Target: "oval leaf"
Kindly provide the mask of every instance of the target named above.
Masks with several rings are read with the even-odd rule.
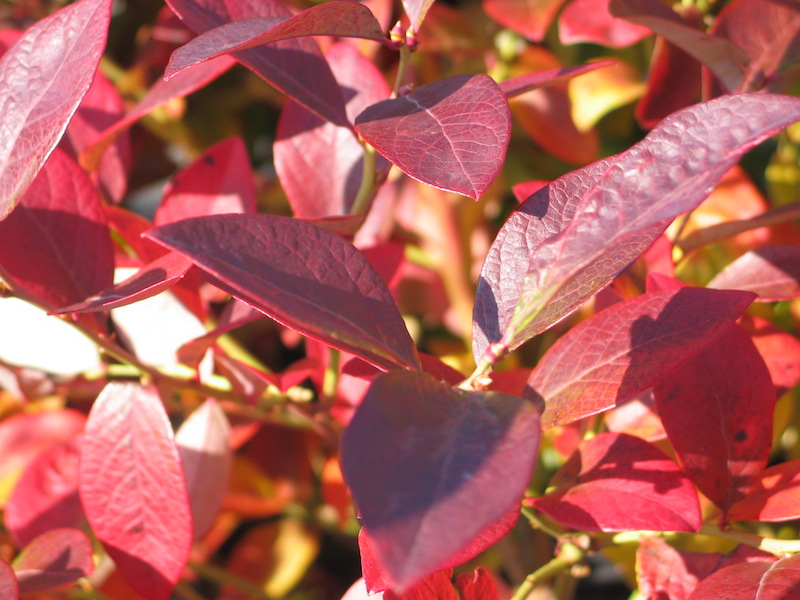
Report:
[[[500,231],[486,259],[479,282],[474,315],[473,352],[478,362],[490,343],[502,341],[503,347],[513,349],[575,310],[647,249],[677,216],[695,207],[745,151],[800,118],[800,99],[766,94],[746,94],[728,96],[682,110],[665,119],[642,141],[624,153],[562,177],[533,195],[512,215]]]
[[[545,411],[541,420],[544,427],[562,425],[611,408],[633,398],[651,387],[715,340],[728,329],[753,300],[752,294],[740,292],[721,293],[700,288],[685,288],[647,294],[614,305],[578,325],[557,341],[548,351],[531,374],[528,386],[545,400]]]
[[[499,173],[504,161],[510,137],[511,116],[503,93],[494,81],[486,75],[466,75],[454,76],[425,85],[407,95],[378,103],[367,108],[356,119],[356,131],[380,153],[411,177],[440,189],[457,192],[475,199],[482,195]]]
[[[652,444],[628,434],[604,433],[582,443],[576,452],[561,468],[549,483],[556,488],[544,496],[527,499],[526,503],[543,512],[562,525],[581,531],[615,531],[638,530],[673,531],[698,531],[702,522],[697,494],[691,483],[681,472],[678,465]]]
[[[764,562],[743,563],[726,566],[699,582],[688,600],[707,600],[712,597],[728,600],[788,600],[800,594],[800,557],[792,556],[772,563]]]
[[[69,528],[51,529],[51,530],[38,536],[27,545],[12,563],[18,580],[20,593],[30,593],[43,592],[83,577],[91,575],[94,569],[93,550],[91,541],[81,530]]]
[[[165,71],[165,78],[168,79],[194,65],[219,56],[291,38],[319,35],[362,38],[380,42],[392,47],[380,25],[367,6],[351,0],[333,0],[326,3],[309,8],[293,16],[281,17],[258,17],[226,24],[203,33],[173,53]]]
[[[218,279],[218,286],[257,308],[275,320],[310,337],[355,354],[384,369],[400,367],[419,368],[416,351],[392,296],[362,254],[350,244],[336,235],[299,220],[267,215],[220,215],[186,220],[149,230],[146,236],[187,257]]]
[[[800,246],[788,245],[775,245],[762,248],[748,252],[729,265],[709,282],[708,287],[719,289],[730,289],[749,290],[758,294],[761,301],[776,301],[791,300],[800,296]]]
[[[535,405],[517,397],[491,392],[471,392],[448,387],[425,374],[397,371],[376,377],[343,435],[341,448],[342,470],[352,493],[379,563],[394,585],[406,587],[445,565],[465,547],[506,517],[520,500],[529,480],[539,444],[539,412]]]
[[[0,213],[0,220],[4,219],[14,208],[62,136],[70,120],[90,86],[105,47],[110,17],[111,0],[81,0],[36,23],[0,59]]]
[[[800,460],[794,460],[769,467],[760,474],[754,488],[743,498],[733,505],[728,512],[728,520],[745,520],[775,522],[792,520],[800,518]]]
[[[179,451],[191,507],[193,520],[194,540],[200,539],[211,526],[218,513],[227,490],[232,462],[232,453],[230,445],[230,425],[223,410],[214,399],[207,399],[201,407],[194,411],[177,432],[175,440]]]
[[[111,383],[105,387],[92,406],[87,423],[81,453],[80,496],[91,527],[110,555],[126,582],[139,593],[154,600],[167,600],[186,565],[192,541],[192,522],[184,479],[170,424],[156,391],[136,384]]]

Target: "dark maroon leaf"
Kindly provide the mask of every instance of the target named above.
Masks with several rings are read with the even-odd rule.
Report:
[[[464,548],[507,516],[520,500],[530,477],[539,442],[539,412],[535,405],[517,397],[491,392],[472,392],[449,387],[424,374],[396,371],[376,377],[343,435],[341,448],[343,473],[352,493],[380,565],[395,585],[406,587],[446,564]]]
[[[30,295],[48,311],[77,302],[112,284],[114,264],[113,251],[104,208],[96,190],[84,171],[62,151],[55,150],[26,193],[16,211],[0,224],[0,266],[3,276]],[[84,316],[85,324],[97,326],[97,320]]]
[[[503,26],[522,35],[531,41],[542,42],[549,27],[565,0],[483,0],[482,5],[487,15]]]
[[[0,132],[0,220],[4,219],[14,208],[63,135],[68,123],[90,86],[105,46],[110,16],[111,0],[83,0],[60,10],[32,26],[0,59],[0,112],[3,116]]]
[[[775,404],[775,396],[768,370],[748,335],[740,327],[734,326],[712,344],[653,387],[657,408],[667,434],[686,475],[692,479],[700,491],[721,508],[724,514],[730,506],[752,489],[767,463],[772,441],[772,423]],[[709,378],[709,373],[719,374]]]
[[[743,520],[774,522],[793,520],[800,518],[800,461],[794,460],[769,467],[760,474],[754,488],[747,495],[732,506],[727,514],[730,521]]]
[[[633,44],[651,34],[650,29],[614,17],[609,11],[609,0],[572,0],[562,12],[559,18],[559,36],[563,44],[572,44],[586,42],[594,43],[613,48],[622,48]]]
[[[173,253],[169,253],[142,268],[129,278],[78,303],[55,310],[54,314],[104,311],[123,306],[151,297],[171,287],[183,278],[193,265],[192,261],[180,255]]]
[[[423,86],[407,95],[375,104],[363,111],[356,120],[356,131],[379,152],[411,177],[440,189],[457,192],[475,199],[482,195],[499,173],[504,161],[510,137],[510,112],[503,93],[488,75],[467,75],[455,75]]]
[[[542,422],[544,428],[562,425],[611,408],[635,397],[651,387],[723,334],[752,302],[753,294],[730,292],[724,295],[701,288],[684,288],[643,295],[614,305],[576,326],[554,344],[532,372],[528,386],[546,402]]]
[[[190,508],[180,461],[168,417],[154,388],[147,388],[131,383],[111,383],[106,386],[96,400],[89,414],[81,450],[80,477],[80,497],[93,532],[103,544],[127,583],[144,597],[155,600],[167,600],[181,575],[188,559],[192,541],[192,526]]]
[[[785,245],[768,246],[748,252],[729,265],[709,282],[708,287],[719,289],[734,289],[754,291],[761,301],[774,301],[791,300],[800,296],[800,246]]]
[[[581,444],[578,450],[561,468],[549,483],[556,489],[546,495],[525,501],[564,526],[583,531],[615,531],[638,530],[673,531],[698,531],[702,521],[697,495],[691,483],[681,472],[678,466],[659,449],[645,441],[625,434],[603,433]]]
[[[499,83],[499,87],[508,99],[532,90],[560,81],[574,77],[597,69],[615,65],[617,63],[612,60],[604,60],[596,62],[577,66],[560,68],[543,71],[512,78]]]
[[[736,90],[743,79],[743,72],[748,62],[748,57],[741,49],[727,40],[707,34],[688,25],[672,10],[658,0],[611,0],[609,6],[614,16],[623,18],[633,23],[647,27],[657,34],[662,36],[708,67],[730,91]]]
[[[222,288],[257,308],[275,320],[304,334],[338,348],[352,352],[382,368],[419,368],[416,351],[397,307],[388,290],[360,252],[336,235],[295,219],[265,215],[219,215],[181,221],[150,230],[146,236],[185,256],[216,278]]]
[[[274,148],[275,169],[295,215],[305,219],[348,214],[351,210],[361,184],[363,171],[364,149],[351,128],[339,126],[323,120],[294,101],[289,100],[281,113]],[[326,57],[337,80],[348,98],[346,105],[347,117],[352,121],[366,107],[389,97],[391,91],[380,71],[351,45],[339,42],[326,51]],[[390,164],[379,155],[376,167],[379,172],[385,172]]]
[[[161,225],[184,219],[215,214],[240,213],[256,213],[256,197],[247,150],[241,138],[233,137],[211,147],[200,157],[173,177],[164,190],[163,198],[154,215],[154,224]]]
[[[55,528],[80,526],[83,518],[83,512],[78,495],[78,470],[80,437],[76,435],[70,440],[42,452],[26,468],[5,505],[4,524],[20,546],[25,546],[39,535]]]
[[[323,118],[336,124],[348,127],[342,95],[317,43],[311,38],[293,38],[235,53],[234,57],[269,83]],[[280,18],[292,17],[291,12],[277,0],[254,0],[246,3],[235,0],[168,0],[167,4],[196,33],[201,34],[211,29],[234,22],[263,17]]]
[[[531,196],[508,220],[496,238],[484,264],[477,291],[473,333],[473,353],[479,362],[490,343],[502,341],[503,347],[513,349],[567,315],[603,287],[653,243],[676,216],[697,206],[741,154],[800,117],[800,99],[766,94],[745,94],[721,98],[685,109],[663,120],[644,140],[622,154],[568,174]]]
[[[93,550],[91,540],[81,530],[69,528],[50,529],[30,542],[14,560],[12,564],[18,580],[20,593],[33,593],[46,591],[64,584],[72,582],[79,578],[91,575],[94,569]]]
[[[370,39],[393,47],[369,8],[353,0],[332,0],[323,4],[313,6],[293,16],[258,17],[230,23],[207,31],[174,52],[165,71],[165,78],[168,79],[194,65],[218,56],[298,37],[321,35]]]

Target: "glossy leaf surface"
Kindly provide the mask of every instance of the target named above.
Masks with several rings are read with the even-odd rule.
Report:
[[[529,198],[506,222],[492,246],[483,267],[477,293],[474,317],[473,352],[478,362],[490,342],[502,341],[511,350],[569,314],[605,285],[653,243],[676,216],[699,205],[711,188],[745,151],[800,117],[800,99],[761,94],[729,96],[685,109],[662,121],[645,139],[624,153],[561,177]]]
[[[491,392],[469,392],[449,387],[424,374],[397,371],[376,377],[344,434],[341,448],[342,468],[381,566],[395,585],[406,587],[446,564],[468,544],[507,515],[519,501],[528,482],[538,447],[539,412],[533,404],[519,398]]]
[[[80,497],[92,530],[113,559],[126,582],[141,594],[154,600],[167,600],[186,565],[192,540],[191,514],[178,452],[174,442],[171,425],[155,390],[130,383],[111,383],[106,386],[93,404],[87,423],[81,453]]]
[[[333,0],[324,4],[313,6],[291,17],[260,17],[229,23],[203,33],[173,53],[165,72],[165,78],[169,78],[196,64],[222,55],[292,38],[320,35],[363,38],[388,44],[388,39],[368,7],[351,0]]]
[[[613,48],[620,48],[628,46],[650,35],[651,31],[647,28],[613,16],[609,10],[609,0],[571,0],[559,16],[559,36],[563,44],[572,44],[590,42]]]
[[[218,215],[173,223],[149,231],[146,236],[189,258],[216,278],[226,291],[254,306],[275,320],[308,336],[353,353],[385,369],[399,367],[415,368],[419,365],[415,348],[390,293],[361,253],[340,237],[299,220],[265,215]]]
[[[14,208],[62,136],[68,123],[90,86],[105,46],[110,16],[111,0],[82,0],[53,14],[32,26],[0,60],[0,158],[0,220],[4,219]]]
[[[344,108],[344,102],[335,80],[316,42],[311,38],[294,38],[238,52],[234,55],[236,59],[277,88],[323,118],[344,126],[348,126]],[[236,0],[168,0],[167,4],[193,30],[199,34],[223,25],[252,18],[287,18],[292,16],[291,12],[277,0],[263,0],[251,2],[240,2]]]
[[[578,450],[561,468],[549,483],[555,490],[543,496],[525,501],[562,525],[579,530],[594,531],[654,530],[659,531],[697,531],[702,523],[697,495],[691,483],[681,472],[678,466],[657,448],[641,439],[625,434],[603,433],[581,444]]]
[[[91,575],[94,569],[93,551],[91,542],[87,535],[78,529],[64,528],[54,528],[40,535],[30,542],[12,562],[18,580],[20,593],[30,593],[43,592],[83,577]]]
[[[794,460],[771,466],[760,474],[753,488],[747,495],[732,506],[729,511],[728,516],[730,520],[745,520],[775,522],[792,520],[800,518],[800,461]]]
[[[654,386],[656,405],[666,431],[684,471],[704,494],[724,511],[753,488],[759,475],[766,465],[770,453],[775,396],[768,370],[748,335],[740,327],[732,327],[714,343]],[[709,377],[710,373],[725,374],[717,377]]]
[[[383,101],[367,108],[356,118],[356,131],[384,156],[411,177],[440,189],[457,192],[475,199],[481,196],[498,174],[503,164],[510,137],[510,113],[503,93],[494,81],[486,75],[457,75],[425,85],[402,97]]]
[[[614,305],[581,323],[559,339],[541,360],[531,375],[528,386],[546,402],[542,421],[544,428],[562,425],[621,404],[650,388],[725,332],[749,305],[753,298],[752,294],[735,292],[722,294],[700,288],[686,288],[643,295]]]
[[[767,246],[748,252],[729,265],[709,282],[708,287],[719,289],[732,289],[749,290],[758,294],[761,301],[774,301],[791,300],[800,296],[800,246],[788,245]]]

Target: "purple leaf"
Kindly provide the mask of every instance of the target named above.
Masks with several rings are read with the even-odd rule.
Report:
[[[344,100],[328,65],[317,43],[311,38],[293,38],[235,53],[235,58],[279,90],[296,100],[321,117],[336,124],[349,127],[344,108]],[[167,0],[168,4],[187,26],[199,34],[229,23],[255,18],[287,18],[292,16],[291,12],[277,0],[252,0],[248,2],[237,0]]]
[[[752,294],[736,292],[716,292],[700,288],[684,288],[639,296],[614,305],[576,326],[554,344],[532,372],[528,386],[546,402],[542,422],[544,427],[558,426],[601,412],[630,400],[651,387],[711,343],[728,329],[753,300]]]
[[[43,592],[92,574],[94,566],[92,543],[85,533],[77,529],[67,528],[51,529],[38,536],[27,545],[12,563],[18,580],[20,593],[32,593]]]
[[[601,68],[616,65],[616,61],[610,60],[604,60],[596,62],[572,67],[565,67],[532,73],[506,80],[498,84],[506,98],[511,98],[527,92],[550,84],[559,81],[567,79]]]
[[[748,290],[757,293],[760,301],[779,301],[790,300],[800,297],[800,246],[788,245],[775,245],[762,248],[748,252],[736,260],[715,276],[713,280],[707,284],[709,288]]]
[[[370,545],[383,569],[398,587],[406,587],[446,564],[466,546],[507,517],[510,510],[520,501],[531,474],[539,443],[539,411],[534,404],[516,397],[492,392],[471,392],[449,387],[424,374],[396,371],[376,377],[342,437],[342,469],[369,534]]]
[[[800,117],[800,99],[766,94],[744,94],[720,98],[685,109],[665,119],[642,141],[624,153],[570,173],[534,194],[506,222],[489,251],[479,280],[474,317],[473,352],[479,362],[490,343],[502,341],[503,348],[513,349],[568,315],[621,272],[656,240],[675,217],[697,206],[731,166],[745,152]]]
[[[70,120],[90,86],[105,46],[110,16],[111,0],[83,0],[60,10],[32,26],[0,59],[0,193],[0,220],[4,219],[14,208],[62,136]]]
[[[504,161],[510,137],[510,111],[502,91],[488,75],[472,75],[467,74],[449,77],[421,87],[408,95],[378,103],[365,109],[356,120],[356,131],[384,156],[413,178],[443,190],[457,192],[476,199],[485,191],[499,173]]]
[[[319,35],[362,38],[380,42],[393,47],[368,7],[351,0],[332,0],[327,3],[311,7],[294,16],[276,17],[258,17],[226,24],[203,33],[173,53],[165,71],[165,79],[169,78],[196,64],[223,55],[292,38]]]
[[[181,221],[150,230],[146,236],[187,257],[218,280],[220,287],[255,307],[277,321],[310,337],[355,354],[384,369],[401,367],[418,368],[419,364],[415,348],[392,296],[362,254],[350,244],[336,235],[299,220],[266,215],[218,215]]]
[[[657,34],[662,36],[708,67],[730,91],[736,90],[743,78],[743,73],[749,59],[742,49],[727,40],[707,34],[688,25],[672,10],[658,0],[610,0],[610,9],[613,15],[639,25],[647,27]]]

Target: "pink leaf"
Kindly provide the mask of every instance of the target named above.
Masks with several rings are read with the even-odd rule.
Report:
[[[697,206],[712,188],[743,153],[787,125],[800,118],[800,99],[766,94],[744,94],[721,98],[680,111],[661,122],[644,140],[622,154],[568,174],[531,196],[506,222],[492,246],[483,267],[477,293],[473,329],[473,353],[479,362],[489,343],[499,341],[512,350],[567,315],[601,289],[655,241],[676,216]]]
[[[78,493],[78,470],[80,437],[76,435],[71,439],[40,453],[28,466],[22,474],[5,506],[5,525],[20,546],[25,546],[37,536],[54,528],[80,526],[84,516]]]
[[[542,42],[549,27],[565,0],[483,0],[482,5],[487,15],[501,25],[516,32],[532,41]]]
[[[192,540],[191,514],[178,452],[173,439],[171,425],[155,390],[134,384],[112,383],[106,386],[93,405],[87,422],[81,454],[80,496],[91,527],[114,561],[124,579],[135,590],[152,600],[167,600],[186,565]]]
[[[352,129],[324,121],[291,99],[286,104],[280,116],[274,149],[275,169],[295,215],[304,219],[349,214],[361,184],[363,169],[363,147],[356,138]],[[389,97],[391,91],[384,77],[376,67],[349,44],[337,43],[327,51],[326,57],[340,86],[348,91],[346,110],[349,119],[353,120],[366,107]],[[384,174],[390,164],[380,156],[376,169]]]
[[[754,487],[757,478],[767,464],[772,440],[772,425],[775,397],[768,370],[748,335],[735,325],[707,348],[675,371],[672,375],[656,384],[654,390],[657,407],[665,429],[684,471],[705,495],[725,512],[733,504]],[[709,373],[720,374],[709,378]]]
[[[719,289],[735,289],[752,291],[759,295],[759,301],[774,301],[791,300],[800,296],[800,246],[788,245],[774,245],[751,251],[740,257],[715,276],[707,287]]]
[[[581,444],[578,450],[561,468],[549,483],[556,488],[546,495],[525,501],[564,526],[583,531],[615,531],[638,530],[673,531],[698,531],[702,521],[697,495],[691,483],[681,472],[677,465],[657,448],[641,439],[624,434],[603,433]]]
[[[408,17],[413,31],[418,32],[427,12],[433,4],[434,0],[402,0],[402,5],[405,13]]]
[[[800,460],[793,460],[769,467],[760,474],[752,490],[730,508],[728,515],[729,521],[744,520],[775,522],[792,520],[800,518]]]
[[[241,138],[235,137],[218,143],[209,149],[200,157],[173,177],[164,190],[163,198],[154,215],[154,221],[157,226],[184,219],[214,214],[243,213],[255,213],[257,202],[247,150]]]
[[[0,558],[0,597],[4,600],[18,600],[19,596],[19,588],[15,573],[9,564]]]
[[[295,219],[265,215],[219,215],[182,221],[150,230],[146,236],[187,257],[216,278],[222,288],[257,308],[275,320],[308,336],[353,353],[385,369],[398,367],[417,368],[419,363],[414,346],[391,294],[360,252],[336,235]]]
[[[68,123],[90,86],[105,46],[110,14],[111,0],[83,0],[60,10],[32,26],[0,59],[0,112],[3,116],[0,131],[0,220],[4,219],[14,208],[62,136]]]
[[[235,58],[279,90],[296,100],[321,117],[342,126],[349,127],[344,110],[344,101],[334,78],[316,42],[311,38],[292,38],[236,53]],[[255,0],[251,2],[241,2],[237,0],[168,0],[167,3],[180,18],[195,32],[201,34],[211,29],[234,22],[263,17],[276,18],[287,18],[293,15],[279,0]]]
[[[93,551],[90,539],[81,530],[68,528],[51,529],[28,543],[12,563],[19,583],[19,591],[24,594],[42,592],[76,580],[91,575],[94,569]]]
[[[572,44],[586,42],[594,43],[613,48],[621,48],[631,45],[652,34],[649,29],[615,17],[609,12],[609,0],[573,0],[568,4],[559,17],[559,36],[563,44]]]
[[[491,392],[470,392],[449,387],[424,374],[396,371],[376,377],[342,437],[342,470],[358,507],[380,566],[394,585],[404,588],[447,564],[468,545],[507,516],[518,503],[529,480],[538,447],[539,412],[535,405],[519,398]]]
[[[80,301],[113,283],[114,256],[105,211],[96,190],[86,174],[76,163],[60,150],[55,150],[26,193],[17,210],[0,224],[0,266],[10,280],[36,299],[46,309],[51,310]],[[97,323],[95,319],[84,318],[86,323]]]
[[[643,295],[614,305],[578,325],[557,341],[548,351],[531,374],[528,384],[532,391],[544,399],[546,407],[542,418],[543,427],[562,425],[605,410],[630,400],[651,387],[723,334],[752,301],[752,294],[731,292],[724,295],[700,288],[686,288]]]
[[[194,65],[219,56],[292,38],[319,35],[362,38],[380,42],[392,47],[378,22],[366,6],[351,0],[333,0],[324,4],[313,6],[293,16],[257,17],[225,24],[203,33],[174,52],[165,71],[165,78],[168,79]]]
[[[210,398],[189,416],[177,432],[175,439],[181,459],[193,518],[194,540],[200,539],[212,525],[218,513],[227,490],[232,461],[232,453],[230,445],[230,425],[224,412],[216,401]]]
[[[603,60],[597,62],[571,67],[564,67],[542,71],[508,79],[500,83],[499,86],[506,98],[510,98],[556,82],[561,81],[602,68],[615,65],[617,61],[609,60]]]
[[[642,540],[636,552],[636,571],[638,588],[644,598],[679,600],[687,600],[698,581],[697,575],[691,571],[684,556],[666,543],[663,539],[653,536],[648,536]]]
[[[743,77],[743,71],[749,61],[746,54],[737,46],[724,39],[707,34],[688,25],[672,10],[658,0],[611,0],[609,6],[614,16],[623,18],[633,23],[644,26],[659,34],[708,67],[730,91],[736,90]]]
[[[425,85],[405,96],[381,102],[367,108],[356,118],[356,131],[379,152],[411,177],[440,189],[457,192],[475,199],[482,195],[499,173],[504,161],[510,137],[510,112],[503,93],[488,75],[457,75]]]

